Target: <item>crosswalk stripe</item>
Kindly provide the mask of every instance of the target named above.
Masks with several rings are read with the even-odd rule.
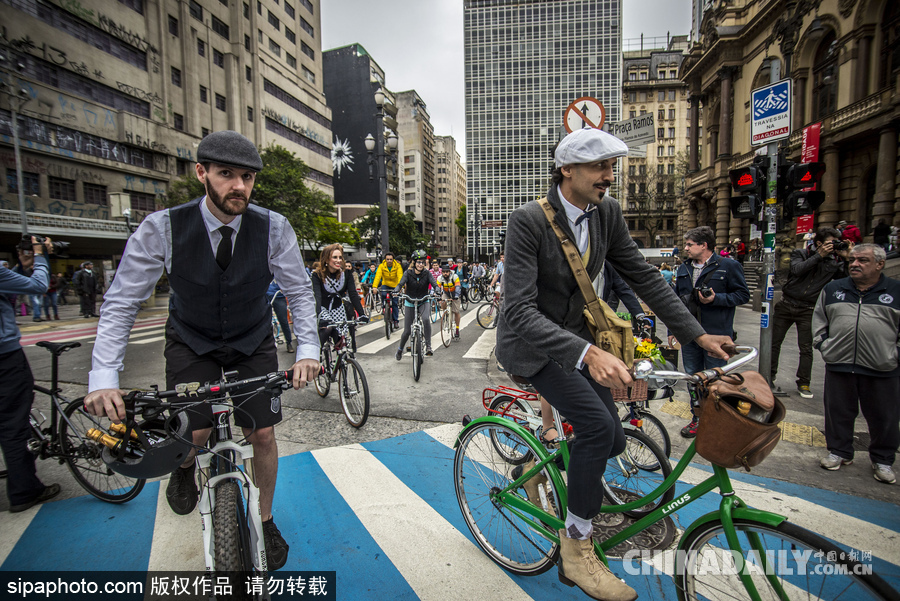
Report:
[[[160,481],[157,495],[156,510],[152,541],[147,568],[148,571],[160,571],[171,570],[173,566],[186,571],[202,571],[206,569],[203,553],[203,544],[199,511],[195,510],[188,515],[179,515],[174,513],[169,506],[166,497],[167,479]]]
[[[443,344],[442,340],[440,330],[441,321],[439,320],[432,325],[432,349]],[[462,330],[472,322],[476,316],[474,311],[469,311],[461,316],[460,325],[460,330]],[[455,325],[455,320],[451,312],[451,321],[453,325],[450,331],[454,331]]]
[[[492,562],[464,536],[401,481],[384,465],[360,445],[317,450],[312,452],[322,469],[381,548],[407,581],[420,599],[453,599],[468,600],[476,598],[531,599],[507,574]],[[423,561],[422,553],[430,549],[453,561]]]
[[[463,356],[464,359],[489,359],[491,353],[496,343],[496,328],[484,331],[470,348]]]
[[[165,336],[157,336],[151,338],[136,340],[130,340],[129,344],[145,344],[165,340]]]

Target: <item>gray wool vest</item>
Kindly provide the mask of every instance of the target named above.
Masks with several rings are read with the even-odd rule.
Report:
[[[172,233],[172,255],[171,270],[168,274],[170,292],[169,322],[184,342],[199,356],[226,345],[248,356],[252,354],[271,330],[271,310],[266,300],[265,293],[273,277],[268,265],[269,212],[251,204],[243,216],[240,231],[234,241],[233,259],[224,272],[216,262],[199,206],[200,198],[169,210]]]

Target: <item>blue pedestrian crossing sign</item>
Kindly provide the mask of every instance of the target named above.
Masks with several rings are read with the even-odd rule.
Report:
[[[789,137],[791,132],[791,114],[792,80],[786,79],[751,91],[751,145],[761,145]]]

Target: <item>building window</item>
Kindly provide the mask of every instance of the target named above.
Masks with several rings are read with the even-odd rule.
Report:
[[[301,48],[302,52],[312,59],[315,60],[315,53],[313,49],[305,43],[301,42]]]
[[[250,8],[249,4],[245,2],[244,4],[243,2],[243,14],[244,18],[249,20],[250,16]]]
[[[252,82],[252,68],[248,66],[245,66],[245,75],[247,82]]]
[[[657,137],[660,139],[664,137],[664,128],[660,127],[657,131]]]
[[[214,48],[213,51],[213,61],[215,65],[221,68],[224,68],[224,54]]]
[[[252,107],[247,107],[247,119],[249,122],[253,122],[254,118],[254,112]]]
[[[203,127],[202,129],[201,127],[201,137],[205,138],[208,134],[209,136],[210,130],[207,128]]]
[[[37,173],[23,171],[22,174],[24,195],[29,196],[40,196],[39,178],[39,174]],[[8,192],[12,194],[18,194],[18,189],[16,171],[14,168],[7,168],[6,172],[7,186]]]
[[[664,147],[661,145],[657,147],[657,156],[660,157],[664,156]]]
[[[155,196],[151,194],[135,192],[130,192],[130,201],[131,209],[134,210],[148,212],[152,212],[156,210]]]
[[[189,0],[189,12],[192,17],[198,20],[203,21],[203,8],[194,0]]]
[[[640,74],[640,80],[642,81],[646,81],[648,78],[648,74],[646,71],[642,71]]]
[[[674,90],[669,90],[668,93],[668,100],[671,101],[675,101],[676,99],[676,91]]]
[[[646,175],[647,171],[647,165],[642,163],[639,167],[639,175],[644,176]]]
[[[200,98],[201,102],[206,103],[208,103],[208,99],[207,88],[203,86],[200,86]]]
[[[222,111],[226,111],[226,98],[222,95],[215,93],[215,105],[218,110]]]
[[[171,67],[171,78],[172,84],[178,87],[182,87],[181,75],[181,71],[175,67]]]
[[[664,109],[660,109],[658,112],[658,119],[661,121],[665,119],[665,113]]]
[[[297,65],[297,62],[295,57],[289,53],[286,53],[286,61],[289,67],[296,69]]]
[[[180,131],[184,131],[184,116],[176,113],[173,113],[173,126],[176,130]]]
[[[628,80],[631,81],[636,81],[637,77],[637,74],[634,72],[629,72],[628,75]]]
[[[632,197],[636,195],[636,184],[634,183],[629,183],[628,186],[628,192],[630,197]],[[633,208],[633,203],[629,203],[629,208]]]
[[[245,34],[244,37],[244,42],[245,50],[249,52],[250,50],[251,52],[251,40],[250,36]]]
[[[670,120],[674,120],[676,117],[676,111],[674,108],[670,108],[669,111],[669,118]]]
[[[833,30],[825,36],[817,51],[813,68],[812,113],[812,120],[822,119],[835,111],[836,107],[838,84],[838,59],[839,51],[835,34]]]
[[[264,78],[264,91],[269,94],[288,105],[307,117],[329,129],[332,125],[330,120],[324,117],[302,102],[268,80]]]
[[[311,14],[314,12],[314,8],[310,0],[300,0],[300,2]]]
[[[199,56],[204,57],[206,56],[206,43],[202,40],[198,39],[197,44],[197,51]]]
[[[669,129],[668,127],[668,137],[670,138],[674,138],[675,136],[675,129],[674,127],[670,127]]]
[[[668,146],[668,156],[675,156],[675,146]]]
[[[664,174],[664,165],[660,164],[658,164],[657,167],[657,174],[661,174],[660,175]]]
[[[667,166],[667,173],[672,176],[675,172],[675,164],[670,162]]]
[[[230,33],[229,26],[222,21],[217,18],[213,15],[211,17],[212,23],[212,27],[213,31],[223,37],[224,39],[229,40]]]
[[[228,0],[219,0],[219,1],[222,5],[227,7],[228,5]]]
[[[295,11],[293,7],[293,6],[286,2],[285,1],[284,8],[286,14],[292,19],[296,18],[295,17]]]
[[[63,179],[64,178],[48,177],[49,187],[49,197],[53,199],[76,202],[76,193],[75,180]]]
[[[634,176],[636,172],[636,169],[634,165],[629,165],[628,172],[630,176]]]
[[[304,78],[308,81],[313,84],[315,84],[316,78],[315,79],[315,74],[304,66],[302,67],[303,71]]]
[[[663,90],[659,90],[658,93],[658,101],[664,101],[665,99],[665,91]]]
[[[143,0],[118,0],[120,3],[142,15],[144,14],[143,4]]]
[[[272,53],[279,57],[281,56],[281,48],[275,41],[270,38],[269,41],[269,48]]]
[[[636,96],[637,98],[636,92],[629,92],[628,96],[629,98],[629,102],[636,102]]]
[[[170,34],[177,37],[179,36],[179,28],[178,19],[170,15],[168,17],[168,29]]]
[[[189,164],[187,160],[180,159],[176,159],[176,176],[183,176],[187,174],[188,170],[188,164]]]
[[[633,108],[631,111],[630,109],[629,116],[631,118],[635,118],[636,116],[636,112]]]
[[[262,2],[258,0],[257,1],[257,11],[259,15],[262,15]]]
[[[99,185],[83,182],[84,203],[104,206],[108,206],[107,186]]]
[[[280,20],[270,11],[268,11],[268,21],[271,26],[273,26],[276,30],[280,31]]]
[[[258,42],[261,44],[264,40],[263,32],[260,30],[258,30]]]
[[[286,27],[285,30],[285,35],[287,39],[290,43],[295,44],[296,42],[296,36],[294,32],[290,29]]]
[[[310,23],[306,21],[303,17],[300,17],[300,25],[302,29],[308,33],[311,37],[315,37],[314,29]]]

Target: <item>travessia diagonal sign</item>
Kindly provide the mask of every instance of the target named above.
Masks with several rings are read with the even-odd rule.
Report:
[[[751,145],[763,145],[790,136],[791,118],[791,106],[792,88],[790,78],[752,91],[751,96],[752,117],[751,122]]]

